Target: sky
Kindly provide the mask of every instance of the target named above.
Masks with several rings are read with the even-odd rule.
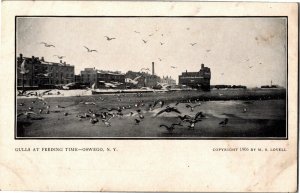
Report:
[[[251,87],[269,85],[271,81],[275,84],[286,87],[286,46],[287,35],[286,28],[286,18],[264,18],[246,17],[242,18],[172,17],[69,17],[17,17],[17,56],[21,53],[26,57],[44,57],[47,62],[59,62],[58,58],[53,55],[67,56],[62,61],[75,66],[75,74],[79,74],[82,69],[93,67],[100,70],[120,71],[125,74],[128,70],[138,71],[142,68],[151,68],[151,63],[155,62],[155,73],[160,76],[170,76],[178,82],[178,75],[186,71],[192,72],[199,71],[202,63],[211,69],[211,84],[245,85]],[[55,47],[46,47],[39,42],[44,42],[55,45]],[[89,53],[84,46],[98,51]],[[116,38],[108,42],[105,36]]]

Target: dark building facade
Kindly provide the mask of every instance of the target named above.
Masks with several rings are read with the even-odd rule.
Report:
[[[31,58],[25,57],[21,54],[17,59],[17,86],[20,87],[24,85],[26,87],[35,87],[39,88],[50,87],[56,85],[62,84],[66,84],[74,82],[74,66],[61,61],[58,63],[50,62],[46,62],[42,56],[41,58],[32,56]],[[21,75],[21,66],[25,59],[25,68],[27,73]]]
[[[184,85],[193,88],[204,90],[210,90],[210,85],[211,73],[210,68],[204,66],[204,64],[201,64],[201,69],[197,72],[187,72],[189,71],[184,72],[180,75],[179,76],[179,85]]]

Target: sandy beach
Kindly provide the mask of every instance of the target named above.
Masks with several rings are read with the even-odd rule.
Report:
[[[38,114],[32,115],[30,119],[25,116],[21,116],[17,118],[17,137],[51,137],[60,138],[69,137],[124,138],[146,138],[150,137],[171,138],[177,138],[194,137],[199,138],[230,137],[234,138],[253,137],[286,137],[286,108],[285,100],[282,96],[282,91],[267,91],[256,92],[255,96],[251,91],[238,91],[219,90],[208,92],[186,91],[179,92],[157,93],[129,94],[111,94],[89,95],[87,91],[75,91],[84,93],[80,95],[66,97],[66,93],[71,95],[70,91],[64,93],[61,91],[60,97],[52,95],[45,97],[44,101],[32,97],[28,98],[20,97],[17,98],[17,114],[27,111],[28,107],[33,107],[33,111]],[[92,124],[89,118],[78,118],[78,115],[82,115],[90,111],[98,114],[107,110],[101,108],[115,108],[118,107],[123,107],[122,116],[115,116],[110,121],[111,126],[107,127],[99,117],[99,122]],[[194,129],[189,128],[190,123],[180,121],[179,116],[189,115],[193,117],[196,113],[201,111],[206,116],[196,123]],[[180,111],[180,114],[175,112],[167,113],[166,112],[156,116],[159,111],[164,110],[166,106],[175,107]],[[160,127],[161,124],[169,125],[181,122],[182,126],[175,126],[174,132],[170,132],[164,127]],[[163,100],[165,103],[161,109],[159,105],[152,109],[149,109],[149,104],[154,104],[154,100]],[[227,117],[229,121],[227,125],[223,126],[218,124]],[[185,106],[189,105],[194,106],[199,104],[193,111]],[[46,114],[46,102],[50,107],[49,114]],[[263,97],[259,100],[250,100],[258,96]],[[239,100],[229,100],[229,98],[239,97]],[[140,123],[136,124],[135,119],[139,119]],[[43,109],[43,113],[38,113],[39,109]],[[142,119],[138,116],[141,114],[145,117]],[[250,99],[245,100],[246,96]],[[23,106],[19,105],[23,102]],[[139,114],[137,110],[141,111]]]

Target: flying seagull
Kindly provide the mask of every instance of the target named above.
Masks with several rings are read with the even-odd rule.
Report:
[[[201,106],[201,104],[195,105],[196,106],[192,106],[188,104],[187,103],[186,108],[190,108],[190,111],[193,112],[195,110],[193,109],[199,106]]]
[[[171,68],[175,69],[177,67],[175,66],[171,66]]]
[[[27,74],[29,71],[30,70],[26,70],[25,65],[26,60],[24,59],[21,65],[20,72],[22,74]]]
[[[97,50],[93,50],[88,48],[89,47],[84,46],[84,48],[86,48],[88,52],[94,52],[92,51],[97,52]]]
[[[198,43],[190,43],[192,47],[193,46],[197,44]]]
[[[138,33],[139,33],[141,32],[135,31],[133,32]]]
[[[158,57],[159,61],[163,61],[161,60],[163,59],[159,58]]]
[[[149,34],[149,36],[153,36],[155,34],[151,33],[153,34]]]
[[[140,71],[146,70],[144,71],[150,71],[150,69],[148,68],[141,68]]]
[[[153,109],[158,103],[160,106],[161,109],[163,107],[165,102],[161,100],[158,100],[154,102]]]
[[[250,70],[253,66],[249,66]]]
[[[181,114],[180,110],[179,112],[177,108],[173,107],[171,107],[167,106],[167,107],[156,114],[155,117],[156,117],[161,114],[166,112],[167,113],[174,112],[180,114]]]
[[[40,44],[44,44],[45,47],[56,47],[54,45],[46,43],[47,42],[40,42]]]
[[[37,114],[31,111],[26,112],[28,111],[21,113],[16,116],[19,117],[23,115],[25,115],[27,119],[28,117],[29,119],[30,115],[35,114],[35,115]]]
[[[52,56],[56,56],[58,59],[62,59],[66,57],[65,56],[54,55]]]
[[[142,40],[146,45],[147,41],[145,40]]]
[[[181,126],[183,125],[180,123],[175,123],[169,126],[162,124],[161,123],[160,127],[165,127],[168,131],[168,132],[172,134],[174,129],[175,129],[175,127],[176,125]]]
[[[166,43],[160,42],[161,45],[164,45]]]
[[[111,38],[107,36],[103,36],[106,37],[107,40],[110,41],[114,39],[117,39],[115,38]]]

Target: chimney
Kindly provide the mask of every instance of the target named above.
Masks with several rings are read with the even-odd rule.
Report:
[[[33,59],[36,57],[32,56],[32,60]]]
[[[41,57],[41,61],[45,62],[44,61],[44,57]]]
[[[60,63],[62,63],[62,60],[60,60]]]
[[[20,59],[22,60],[23,59],[23,55],[21,53],[20,55]]]
[[[154,63],[153,61],[152,63],[152,75],[154,75],[155,74]]]
[[[66,64],[65,60],[63,63]]]
[[[201,67],[202,70],[204,68],[204,64],[202,62]]]

